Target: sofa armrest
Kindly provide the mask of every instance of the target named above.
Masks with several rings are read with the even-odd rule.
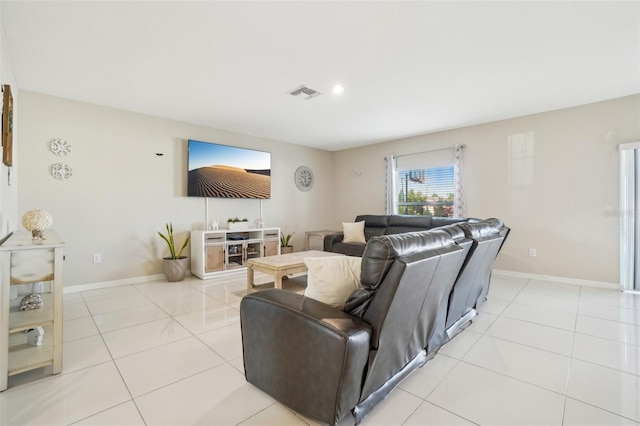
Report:
[[[336,308],[298,294],[278,289],[270,289],[247,295],[242,300],[240,308],[245,375],[247,380],[288,407],[308,417],[334,425],[358,403],[365,368],[369,354],[371,329],[369,324]]]
[[[333,245],[342,241],[344,236],[343,232],[338,234],[335,234],[325,235],[324,240],[324,251],[331,252],[333,252]]]

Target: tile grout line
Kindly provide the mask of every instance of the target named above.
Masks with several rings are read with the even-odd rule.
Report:
[[[432,404],[437,407],[446,411],[456,416],[464,419],[472,423],[477,424],[471,420],[464,417],[428,400],[429,396],[436,390],[447,377],[451,376],[454,369],[463,362],[468,365],[471,365],[476,367],[483,368],[483,367],[468,363],[463,360],[464,356],[472,349],[483,336],[487,335],[486,333],[501,316],[504,311],[510,305],[513,300],[507,302],[506,300],[507,304],[500,314],[496,315],[486,312],[482,312],[478,311],[478,315],[476,318],[482,315],[493,315],[496,317],[486,329],[479,333],[480,337],[466,350],[464,354],[459,358],[452,357],[445,354],[440,355],[445,356],[455,360],[455,363],[451,369],[433,388],[423,400],[425,402]],[[515,298],[522,290],[527,284],[525,283],[518,291],[514,297]],[[467,330],[467,326],[461,333],[457,334],[454,338],[463,332]],[[501,374],[492,370],[486,370],[499,374]],[[485,302],[489,300],[489,295],[487,295],[487,299]],[[408,417],[404,422],[408,421]],[[473,323],[473,318],[470,322]],[[420,398],[417,394],[416,396]],[[514,379],[508,376],[507,377]]]
[[[170,319],[175,322],[187,331],[191,335],[189,336],[195,338],[207,348],[218,356],[224,361],[219,364],[194,373],[190,375],[152,390],[143,394],[134,397],[123,375],[112,353],[104,339],[103,332],[100,330],[95,322],[95,319],[88,306],[86,306],[100,336],[111,358],[111,361],[115,367],[131,399],[140,417],[146,426],[147,423],[135,399],[167,387],[177,383],[225,364],[229,364],[230,367],[237,371],[233,365],[209,346],[199,338],[197,334],[194,333],[174,318],[175,317],[157,304],[154,300],[150,299],[147,295],[136,289],[138,291],[145,297],[155,306],[167,314]],[[157,346],[123,356],[123,358],[144,352],[148,350],[154,349],[173,343],[188,339],[189,337],[185,337],[184,339],[180,339]],[[92,414],[86,418],[93,416],[122,404],[122,403]],[[111,331],[115,331],[143,324],[147,324],[154,321],[149,321],[143,323],[117,329]],[[81,293],[83,301],[86,305],[86,300],[84,300],[84,295]],[[224,306],[231,307],[223,302],[221,302]],[[204,295],[207,296],[205,292],[200,292]],[[192,312],[198,311],[197,309]],[[189,288],[193,288],[190,285]],[[83,420],[81,419],[77,421]]]
[[[593,336],[586,333],[576,331],[579,313],[577,311],[574,318],[574,330],[568,330],[544,324],[534,323],[518,318],[511,318],[504,315],[505,310],[515,302],[515,298],[525,290],[531,284],[529,279],[516,293],[513,299],[508,302],[505,307],[497,316],[486,312],[481,312],[480,314],[495,316],[495,319],[484,330],[479,333],[481,338],[485,336],[527,347],[566,357],[566,355],[561,354],[547,350],[523,344],[499,337],[492,336],[488,333],[499,319],[502,318],[529,323],[547,328],[563,331],[569,331],[573,333],[572,338],[571,351],[568,375],[564,393],[564,401],[562,415],[562,420],[564,423],[567,412],[568,400],[576,401],[606,412],[624,419],[634,420],[609,410],[575,398],[568,396],[568,390],[569,380],[571,376],[571,370],[574,366],[574,362],[581,362],[597,366],[623,374],[627,374],[631,376],[639,376],[636,374],[627,372],[593,362],[581,360],[577,358],[574,358],[576,338],[580,335],[588,336],[597,339],[601,339],[613,342],[621,343],[621,342],[597,336]],[[455,362],[450,372],[444,375],[424,399],[408,391],[401,389],[405,392],[418,398],[423,401],[434,405],[460,418],[467,419],[458,414],[430,402],[426,399],[441,385],[444,380],[452,374],[451,372],[463,362],[468,365],[486,370],[499,375],[504,376],[514,381],[521,382],[534,387],[557,394],[560,393],[520,379],[477,365],[472,364],[462,359],[478,344],[479,338],[471,345],[459,359],[451,357]],[[141,395],[140,396],[148,395],[150,393],[169,386],[197,375],[224,365],[226,363],[236,371],[240,371],[231,364],[232,360],[228,360],[223,357],[201,340],[200,336],[208,332],[234,326],[235,323],[230,323],[210,330],[206,330],[198,334],[196,334],[182,325],[174,316],[170,314],[153,300],[145,294],[140,289],[136,289],[154,305],[167,314],[169,318],[175,321],[187,331],[189,335],[194,337],[223,360],[220,364],[190,375],[174,382],[165,385]],[[87,303],[83,294],[81,294],[81,299],[91,318],[109,354],[111,361],[107,361],[70,372],[70,374],[103,364],[109,362],[113,362],[131,398],[130,401],[133,402],[142,421],[146,423],[136,403],[136,398],[133,397],[112,354],[104,340],[103,333],[98,329],[95,321],[95,317],[88,308]],[[239,423],[243,423],[269,408],[277,404],[276,402],[251,415]],[[161,345],[146,349],[137,353],[153,349],[177,342],[189,338],[185,337],[186,338],[164,343]],[[128,400],[85,417],[85,419],[126,403]],[[217,285],[227,286],[232,282],[237,280],[231,279],[226,282],[217,282],[211,285],[219,286]],[[188,287],[211,298],[205,291],[194,288],[191,283]],[[418,409],[422,403],[418,407],[410,412],[404,422],[406,423]],[[580,305],[581,297],[583,292],[588,292],[580,288],[578,295],[578,308]],[[25,386],[41,383],[43,379],[32,383],[27,383],[20,385],[19,389]],[[232,309],[239,310],[223,301],[222,305]],[[605,321],[618,322],[609,319],[594,317],[600,320]],[[57,376],[47,377],[43,380],[55,380]],[[309,424],[298,416],[296,416],[300,421]],[[612,308],[621,309],[627,308],[613,306]],[[120,359],[133,355],[135,354],[129,354],[124,357],[118,358]],[[617,323],[635,326],[635,324],[621,323]],[[84,419],[74,420],[74,423],[84,420]],[[192,312],[204,310],[203,308]],[[440,355],[447,357],[444,353]],[[496,300],[503,300],[497,297]],[[84,336],[88,338],[93,336]],[[232,292],[236,290],[228,290]],[[584,316],[590,317],[588,314]],[[237,358],[233,358],[235,361]]]
[[[608,409],[594,405],[588,402],[580,400],[574,397],[567,395],[565,398],[565,408],[566,406],[566,402],[569,400],[575,401],[589,406],[599,410],[601,410],[613,415],[624,419],[629,420],[635,423],[638,423],[638,421],[626,416],[622,414],[611,411]]]
[[[88,305],[87,308],[89,310],[92,320],[98,331],[105,348],[111,357],[111,361],[116,369],[117,372],[130,397],[130,401],[133,403],[135,408],[143,422],[147,424],[139,408],[127,383],[109,347],[104,339],[103,333],[100,330],[95,320],[94,316],[89,309]],[[85,417],[88,418],[94,416],[104,411],[112,409],[121,404],[119,404],[96,413],[90,414],[92,415]],[[80,293],[82,297],[86,304],[86,301],[84,298],[84,294]]]

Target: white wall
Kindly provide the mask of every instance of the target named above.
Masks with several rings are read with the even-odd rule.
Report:
[[[334,153],[333,165],[336,194],[333,227],[354,219],[357,214],[381,214],[385,211],[384,188],[385,154],[399,155],[465,143],[464,158],[468,216],[484,218],[494,216],[502,219],[513,230],[496,263],[495,268],[528,273],[609,282],[619,282],[619,220],[617,214],[619,195],[619,167],[618,144],[640,140],[640,94],[614,100],[387,142]],[[533,132],[534,142],[532,175],[529,183],[510,183],[509,136]],[[528,257],[528,248],[537,248],[537,257]],[[359,178],[350,176],[353,170],[363,172]]]
[[[183,238],[188,229],[204,226],[204,199],[186,197],[186,143],[189,138],[268,151],[272,153],[272,199],[264,201],[263,212],[268,226],[281,226],[285,232],[295,232],[294,243],[300,250],[305,230],[339,228],[342,221],[352,221],[358,213],[384,214],[384,155],[404,154],[464,143],[468,216],[500,218],[513,230],[496,264],[497,268],[521,272],[609,282],[619,281],[618,264],[618,144],[640,140],[640,95],[383,143],[334,153],[32,93],[21,90],[17,147],[20,151],[19,174],[18,219],[28,209],[43,208],[53,213],[55,229],[66,239],[65,286],[147,276],[160,273],[160,259],[167,251],[155,233],[171,220]],[[510,185],[509,135],[534,133],[533,170],[530,184]],[[210,219],[224,220],[231,216],[258,218],[259,201],[209,199]],[[309,193],[298,192],[293,183],[294,169],[303,164],[313,168],[317,182]],[[74,176],[67,182],[55,181],[49,174],[50,165],[61,160],[73,167]],[[49,140],[62,137],[72,145],[72,154],[62,160],[48,150]],[[92,264],[92,253],[102,253],[102,264]],[[528,248],[537,248],[537,258],[528,257]],[[353,178],[351,171],[358,171],[362,174]]]
[[[9,50],[7,46],[5,33],[2,27],[2,21],[0,18],[0,85],[7,84],[11,86],[13,97],[14,111],[13,118],[14,122],[13,133],[13,167],[7,167],[0,160],[0,238],[15,230],[17,226],[17,166],[19,154],[19,145],[16,141],[19,133],[17,124],[19,116],[18,108],[19,100]],[[2,148],[0,145],[0,159],[2,156]]]
[[[331,223],[333,177],[330,152],[153,117],[29,92],[20,91],[20,158],[18,215],[35,208],[45,209],[53,215],[55,229],[66,241],[65,286],[112,281],[162,273],[159,259],[167,254],[166,244],[157,237],[156,231],[163,230],[165,222],[172,221],[181,242],[191,228],[203,228],[205,217],[205,198],[186,197],[187,139],[193,139],[268,151],[272,153],[272,198],[263,202],[263,215],[267,226],[280,226],[285,233],[295,232],[294,241],[297,250],[303,249],[304,231],[325,228]],[[210,199],[209,204],[209,219],[224,221],[230,217],[247,217],[252,221],[259,217],[259,200]],[[309,192],[298,192],[293,181],[294,170],[301,165],[308,165],[315,173],[315,185]],[[64,162],[73,168],[73,177],[67,181],[57,181],[50,176],[50,166],[57,162]],[[72,147],[72,153],[64,158],[54,156],[49,149],[49,141],[58,138],[66,140]],[[93,253],[102,254],[102,264],[93,264]]]

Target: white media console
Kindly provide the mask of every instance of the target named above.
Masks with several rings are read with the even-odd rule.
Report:
[[[280,254],[280,228],[255,228],[251,229],[224,230],[191,230],[191,270],[192,274],[202,279],[214,278],[219,272],[244,267],[248,259]]]

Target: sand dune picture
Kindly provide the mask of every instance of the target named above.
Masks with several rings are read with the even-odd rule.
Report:
[[[189,196],[213,197],[228,198],[259,198],[266,199],[270,198],[270,176],[263,171],[251,171],[235,167],[220,165],[215,165],[196,169],[189,172],[189,181],[188,185],[189,191]]]
[[[206,197],[266,199],[270,199],[271,175],[270,153],[261,151],[197,141],[189,140],[188,196]]]

